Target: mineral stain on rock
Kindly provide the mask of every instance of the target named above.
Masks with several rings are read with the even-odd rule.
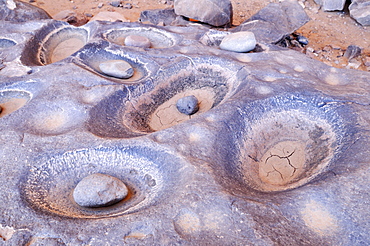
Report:
[[[128,190],[125,184],[120,180],[116,178],[109,175],[97,173],[88,176],[84,178],[78,183],[73,192],[73,198],[77,204],[83,207],[89,207],[93,208],[109,206],[117,203],[124,199],[128,194]]]

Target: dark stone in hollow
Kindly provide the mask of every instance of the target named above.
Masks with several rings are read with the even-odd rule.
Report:
[[[187,96],[179,99],[176,104],[176,106],[179,112],[180,112],[187,115],[191,115],[195,113],[199,110],[198,99],[193,95],[189,96]]]
[[[299,35],[297,37],[297,41],[302,45],[308,45],[309,42],[307,38],[303,36]]]

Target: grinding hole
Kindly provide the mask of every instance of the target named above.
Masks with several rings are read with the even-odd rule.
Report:
[[[186,91],[178,94],[173,97],[158,107],[151,116],[149,123],[149,126],[154,130],[158,131],[175,125],[190,119],[195,116],[199,114],[207,111],[212,108],[215,101],[215,92],[210,88],[203,88],[201,89]],[[188,99],[194,97],[198,103],[191,105],[189,109],[187,104],[181,108],[181,112],[178,108],[179,101],[181,102],[184,98]]]
[[[71,27],[71,26],[57,22],[55,25],[49,25],[40,30],[31,41],[27,44],[23,53],[22,54],[21,61],[26,65],[34,65],[39,66],[51,64],[62,60],[70,56],[79,50],[87,43],[88,39],[88,32],[86,29],[82,28]]]
[[[31,98],[30,94],[24,91],[16,91],[9,90],[5,91],[1,91],[0,94],[0,117],[11,114],[12,113],[21,108],[27,104]]]
[[[133,46],[145,48],[168,48],[174,46],[176,42],[177,36],[164,30],[154,28],[132,27],[127,27],[121,29],[108,31],[105,35],[105,38],[109,41],[118,45]]]
[[[11,47],[16,45],[17,43],[13,41],[8,39],[0,38],[0,49],[7,48]]]

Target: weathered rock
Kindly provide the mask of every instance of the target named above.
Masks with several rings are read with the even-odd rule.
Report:
[[[346,0],[315,0],[315,2],[321,6],[322,6],[323,10],[326,11],[334,11],[343,10]]]
[[[236,245],[368,245],[370,241],[369,209],[370,191],[370,73],[363,71],[333,68],[293,50],[270,44],[262,44],[263,50],[246,53],[229,52],[201,44],[198,39],[209,31],[204,25],[159,27],[137,23],[120,23],[92,22],[79,29],[64,22],[50,20],[19,23],[0,21],[1,39],[13,40],[15,45],[0,48],[6,67],[0,71],[0,105],[3,109],[0,119],[0,182],[1,192],[0,207],[2,234],[15,232],[5,245],[55,245],[60,241],[68,245],[227,245],[231,242]],[[73,201],[73,190],[81,179],[93,173],[105,173],[121,179],[129,188],[129,195],[117,205],[99,208],[81,207]],[[98,67],[101,62],[118,59],[128,61],[135,70],[135,76],[125,80],[102,75]],[[55,46],[72,37],[81,39],[82,47],[66,54],[62,60],[43,63],[39,61],[54,55]],[[191,117],[178,111],[175,105],[179,98],[195,95],[199,102],[199,111]],[[142,35],[152,39],[153,49],[138,49],[121,46],[124,39],[129,34]],[[8,73],[9,66],[17,72],[32,68],[32,73]]]
[[[353,0],[349,7],[350,14],[352,18],[362,25],[367,26],[365,25],[370,25],[370,1],[368,0]]]
[[[210,30],[203,34],[201,38],[198,40],[203,44],[209,46],[219,46],[224,38],[228,35],[232,33],[231,32],[221,31],[210,29]]]
[[[50,15],[45,11],[30,4],[21,1],[15,0],[0,0],[0,20],[10,21],[17,22],[23,22],[35,20],[47,19],[51,19]]]
[[[130,35],[125,38],[124,43],[127,46],[131,46],[145,48],[150,48],[151,44],[150,40],[146,37],[137,35]]]
[[[120,180],[116,178],[109,175],[97,173],[88,176],[84,178],[78,183],[73,192],[73,197],[75,202],[79,205],[83,207],[102,207],[112,205],[124,199],[128,195],[128,190],[125,184]]]
[[[189,96],[187,96],[179,99],[176,104],[176,106],[179,112],[187,115],[191,115],[195,113],[199,110],[199,103],[197,98],[193,95]]]
[[[161,9],[147,10],[142,11],[140,15],[140,22],[149,22],[156,25],[162,22],[166,26],[170,25],[176,18],[177,16],[173,8],[169,8],[165,9]]]
[[[215,0],[174,0],[174,7],[176,15],[181,15],[186,17],[204,22],[214,26],[222,26],[228,24],[232,22],[232,6],[230,1],[228,0],[219,1]]]
[[[253,32],[243,31],[245,32],[238,32],[230,34],[223,39],[220,45],[220,48],[224,50],[232,51],[237,52],[247,52],[253,50],[256,46],[256,40],[254,35]]]
[[[244,22],[239,26],[233,29],[232,32],[246,31],[250,31],[254,33],[256,38],[257,42],[266,43],[276,43],[285,36],[292,33],[302,26],[310,20],[308,16],[300,4],[296,1],[291,1],[283,1],[279,3],[271,3],[261,10],[256,14],[249,19]]]
[[[132,67],[128,62],[121,60],[109,60],[107,61],[99,64],[99,68],[102,72],[103,73],[109,76],[110,76],[122,79],[126,79],[132,77],[134,73],[134,71]]]

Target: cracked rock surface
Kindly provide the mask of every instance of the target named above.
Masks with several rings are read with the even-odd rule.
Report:
[[[201,38],[212,34],[207,27],[162,27],[133,23],[94,21],[80,27],[73,27],[64,22],[52,20],[36,20],[23,23],[0,21],[0,49],[5,67],[0,70],[0,157],[2,165],[0,172],[0,213],[0,245],[214,245],[293,245],[367,245],[370,241],[369,230],[370,168],[369,140],[370,124],[370,76],[368,72],[333,68],[295,51],[258,41],[259,49],[248,53],[240,53],[219,49],[218,38],[227,36],[217,32],[215,40],[201,42]],[[73,199],[73,191],[81,180],[95,172],[115,177],[125,184],[129,193],[121,202],[103,207],[91,208],[78,206]],[[107,76],[98,69],[100,64],[109,60],[123,60],[134,69],[133,77],[120,79]],[[193,95],[197,100],[198,111],[190,115],[180,113],[176,106],[178,99]],[[150,48],[126,46],[123,41],[129,34],[147,37],[152,44]]]

